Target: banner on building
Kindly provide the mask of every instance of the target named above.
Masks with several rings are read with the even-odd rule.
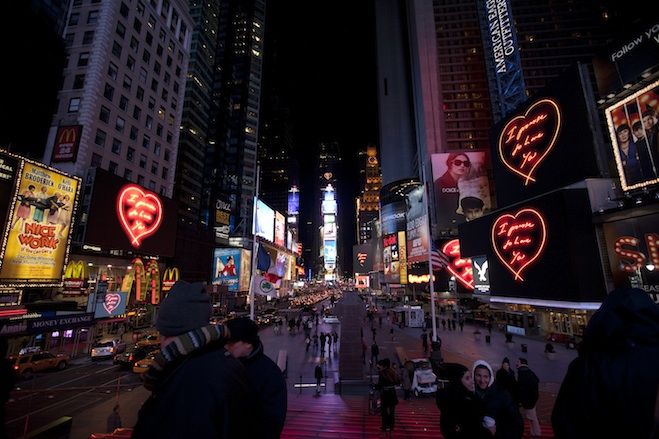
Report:
[[[417,187],[407,194],[407,211],[406,215],[407,225],[406,229],[407,233],[407,262],[412,263],[427,262],[430,244],[429,234],[427,207],[424,199],[425,195],[425,186],[422,185]]]
[[[76,161],[79,146],[82,133],[82,125],[71,125],[67,126],[59,126],[56,133],[51,160],[52,163],[72,162]]]

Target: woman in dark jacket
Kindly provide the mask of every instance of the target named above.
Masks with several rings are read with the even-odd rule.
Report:
[[[504,389],[508,391],[512,398],[515,403],[519,403],[518,390],[518,384],[513,370],[510,366],[510,362],[508,358],[509,357],[505,357],[502,362],[501,368],[497,371],[495,379],[495,383]]]
[[[437,393],[436,402],[440,412],[440,426],[442,434],[448,439],[475,439],[492,437],[482,426],[482,421],[484,414],[482,403],[474,394],[474,384],[472,372],[464,365],[457,365],[449,374],[449,385],[444,389],[440,389]]]
[[[391,367],[390,359],[384,359],[377,362],[378,372],[378,383],[376,387],[380,392],[381,400],[382,431],[392,431],[394,428],[395,414],[395,407],[398,403],[395,386],[400,383],[397,374]]]

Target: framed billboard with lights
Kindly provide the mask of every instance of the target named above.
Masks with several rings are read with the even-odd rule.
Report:
[[[659,81],[658,80],[609,107],[605,111],[609,133],[621,186],[624,191],[630,191],[659,184],[659,124],[657,124],[657,111],[659,107]]]

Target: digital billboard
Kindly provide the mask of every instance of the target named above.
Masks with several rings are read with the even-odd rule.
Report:
[[[256,218],[255,225],[256,229],[254,233],[256,235],[274,243],[275,211],[260,200],[257,200],[256,207]]]
[[[487,152],[483,150],[467,150],[448,153],[432,154],[431,159],[438,215],[437,220],[438,227],[442,230],[455,229],[459,223],[477,218],[493,209],[493,205],[488,174],[489,164]]]
[[[288,215],[295,215],[299,214],[299,190],[297,187],[293,187],[288,191],[288,196],[287,211]]]
[[[659,128],[656,111],[659,107],[659,80],[651,84],[606,109],[607,124],[622,189],[626,191],[641,188],[659,183]]]
[[[368,244],[359,244],[353,246],[353,273],[369,273],[372,269],[372,253],[371,255],[372,247]]]
[[[324,260],[325,264],[335,264],[337,255],[336,244],[336,240],[324,240]]]
[[[405,200],[401,200],[388,203],[381,206],[380,214],[382,231],[383,234],[390,234],[406,230],[406,214],[407,206]]]
[[[0,189],[6,198],[9,189],[7,177],[11,175],[18,175],[11,200],[4,199],[0,202],[8,207],[3,240],[3,250],[0,256],[0,283],[12,285],[53,286],[61,284],[63,270],[68,258],[71,228],[75,214],[80,186],[80,179],[21,158],[7,154],[1,154],[2,164],[0,179]]]
[[[236,248],[217,248],[214,252],[211,283],[215,285],[223,285],[228,287],[229,291],[233,292],[246,291],[249,289],[249,283],[251,262],[250,255],[252,253],[244,249]]]
[[[106,292],[106,293],[97,297],[94,316],[95,319],[102,318],[115,317],[125,313],[128,297],[128,292]]]
[[[396,283],[400,282],[400,259],[398,235],[397,233],[383,235],[383,252],[384,274],[384,280],[388,283]]]
[[[125,250],[147,255],[174,256],[177,216],[177,205],[172,199],[162,196],[131,182],[96,167],[90,208],[85,233],[85,243],[113,250]]]
[[[286,234],[285,219],[284,215],[277,211],[275,211],[275,220],[274,239],[274,243],[279,246],[285,247],[286,243]]]
[[[335,222],[331,222],[323,225],[323,236],[324,240],[336,240],[337,238],[337,227]]]
[[[427,262],[429,251],[429,233],[427,207],[424,199],[425,195],[425,186],[421,185],[409,192],[406,199],[407,207],[406,217],[407,223],[406,229],[407,235],[407,262],[412,263]]]
[[[216,240],[217,243],[228,244],[231,231],[231,204],[226,198],[218,197],[215,202],[215,211],[214,228]]]

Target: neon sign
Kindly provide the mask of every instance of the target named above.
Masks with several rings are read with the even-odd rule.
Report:
[[[501,160],[508,169],[524,179],[524,186],[536,181],[534,174],[539,165],[553,149],[561,129],[561,115],[559,105],[552,99],[540,99],[528,108],[524,115],[520,115],[513,118],[507,123],[501,132],[498,143],[498,151]]]
[[[615,241],[614,248],[615,253],[619,255],[621,269],[629,273],[634,273],[639,269],[645,266],[647,259],[646,255],[639,251],[626,248],[630,246],[638,248],[641,240],[635,237],[627,236],[621,236]],[[651,264],[655,266],[659,266],[659,234],[653,233],[646,233],[645,239]]]
[[[513,214],[505,214],[498,217],[492,226],[491,235],[491,241],[495,252],[499,259],[514,276],[515,281],[523,281],[522,272],[530,265],[535,262],[544,250],[547,239],[547,230],[545,220],[538,210],[530,208],[524,208]]]
[[[458,239],[454,239],[444,244],[441,251],[451,259],[451,263],[447,266],[447,270],[465,287],[472,290],[474,289],[473,276],[473,269],[471,259],[467,258],[462,258],[460,254],[460,244]]]
[[[139,248],[143,240],[157,231],[162,222],[163,209],[162,204],[158,196],[150,192],[144,190],[140,186],[133,184],[128,184],[121,189],[117,198],[117,214],[124,231],[130,239],[131,245],[135,248]]]
[[[121,295],[117,293],[106,293],[104,302],[103,307],[107,312],[110,315],[120,306],[121,302]]]

